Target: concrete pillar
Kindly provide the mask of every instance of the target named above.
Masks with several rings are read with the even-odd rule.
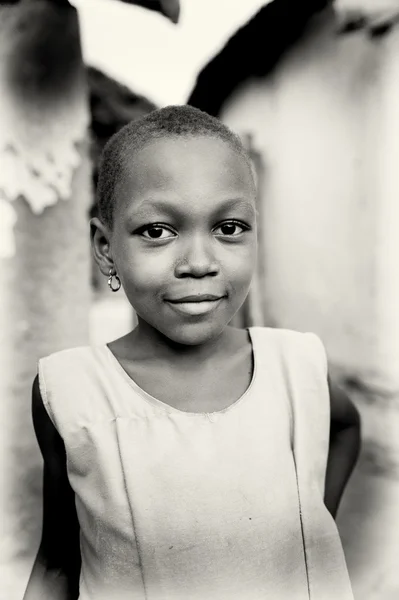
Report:
[[[18,600],[22,595],[40,539],[41,521],[41,459],[34,435],[31,418],[31,387],[39,357],[67,347],[86,343],[88,339],[88,314],[90,298],[90,255],[87,218],[91,197],[91,184],[87,134],[88,110],[77,13],[68,3],[51,3],[47,0],[1,5],[0,10],[0,358],[0,382],[1,416],[0,420],[1,466],[1,587],[6,599]]]

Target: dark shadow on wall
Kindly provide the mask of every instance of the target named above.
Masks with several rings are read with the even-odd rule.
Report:
[[[278,63],[283,54],[297,42],[303,34],[310,19],[316,14],[332,4],[332,0],[303,0],[294,2],[293,0],[276,0],[261,8],[255,16],[233,35],[219,54],[212,59],[199,74],[194,88],[187,103],[200,109],[214,116],[218,116],[224,102],[239,85],[251,77],[262,77],[271,72]]]
[[[136,94],[126,86],[118,82],[98,69],[88,66],[87,70],[91,119],[90,127],[91,139],[91,155],[93,163],[93,182],[95,190],[97,182],[99,159],[103,148],[109,138],[130,121],[137,119],[158,107],[145,97]]]

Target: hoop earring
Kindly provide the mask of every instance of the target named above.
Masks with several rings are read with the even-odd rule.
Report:
[[[113,274],[113,269],[110,269],[109,272],[108,285],[112,292],[117,292],[121,287],[121,281],[116,272],[114,273]],[[116,285],[114,288],[113,284],[113,279],[115,276]]]

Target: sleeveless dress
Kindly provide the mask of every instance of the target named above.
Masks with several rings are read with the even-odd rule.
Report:
[[[79,600],[354,600],[337,526],[323,503],[325,475],[328,454],[330,413],[325,350],[316,335],[256,327],[249,329],[255,368],[250,386],[240,399],[224,410],[211,413],[190,413],[173,408],[145,392],[129,377],[107,346],[83,347],[55,353],[39,361],[39,382],[47,412],[66,444],[68,476],[75,495],[80,528],[82,562]]]

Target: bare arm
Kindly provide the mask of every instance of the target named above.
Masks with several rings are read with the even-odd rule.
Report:
[[[332,383],[329,378],[331,414],[330,442],[326,478],[324,503],[335,519],[344,490],[358,458],[361,440],[361,426],[359,413],[353,403],[342,389]]]
[[[79,527],[75,505],[74,493],[70,486],[67,475],[65,446],[62,439],[51,421],[43,404],[38,382],[38,376],[33,383],[32,398],[32,414],[35,431],[38,442],[44,461],[43,492],[43,518],[42,539],[23,600],[77,600],[79,593],[79,578],[81,561],[79,543]]]

